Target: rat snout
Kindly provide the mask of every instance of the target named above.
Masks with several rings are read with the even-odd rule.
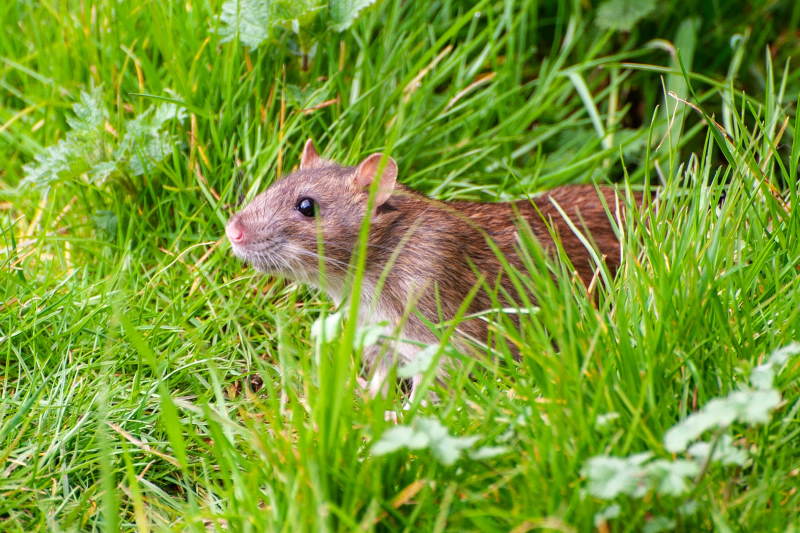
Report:
[[[234,215],[229,221],[226,227],[226,235],[232,244],[241,245],[246,243],[246,234],[244,225],[242,223],[239,215]]]

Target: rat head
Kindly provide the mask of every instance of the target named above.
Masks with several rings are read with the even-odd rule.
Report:
[[[394,189],[397,173],[397,166],[393,159],[377,154],[370,155],[355,167],[344,167],[319,157],[310,138],[304,147],[299,170],[274,183],[228,221],[226,232],[234,253],[260,270],[308,282],[316,282],[319,274],[320,250],[325,259],[326,275],[330,278],[344,277],[367,206],[371,186],[377,179],[375,200],[370,215],[375,216],[377,208],[386,203]]]

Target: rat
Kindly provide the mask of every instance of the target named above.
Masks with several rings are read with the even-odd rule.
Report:
[[[622,221],[624,200],[612,186],[563,185],[533,198],[510,202],[437,201],[398,183],[398,166],[394,159],[379,153],[370,155],[356,166],[343,166],[319,156],[311,138],[304,146],[298,170],[276,181],[229,220],[225,229],[234,254],[260,271],[308,284],[323,290],[340,306],[345,299],[363,218],[370,218],[359,314],[359,322],[388,322],[387,337],[395,340],[365,348],[364,362],[373,374],[368,386],[373,395],[385,389],[385,381],[393,362],[409,363],[423,346],[439,341],[425,322],[436,323],[453,318],[467,295],[474,292],[465,312],[471,314],[498,307],[520,307],[520,301],[535,301],[535,294],[522,299],[505,273],[495,249],[500,251],[512,267],[525,271],[518,253],[520,223],[525,223],[547,253],[557,252],[552,233],[556,234],[578,277],[588,286],[599,271],[587,246],[592,244],[613,275],[620,263],[620,245],[609,214],[618,222]],[[488,332],[487,322],[477,317],[460,322],[454,338],[460,348],[466,339],[485,343]],[[412,377],[412,394],[421,379]],[[371,187],[374,197],[369,205]]]

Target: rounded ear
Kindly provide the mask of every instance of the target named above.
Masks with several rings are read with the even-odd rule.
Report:
[[[355,178],[356,185],[361,188],[368,188],[375,179],[379,169],[382,165],[382,171],[375,199],[375,207],[381,206],[388,200],[391,195],[395,185],[398,171],[396,162],[392,158],[378,153],[369,156],[360,163],[357,168]]]
[[[320,166],[321,160],[313,144],[313,141],[310,137],[306,142],[301,156],[300,167],[301,170]]]

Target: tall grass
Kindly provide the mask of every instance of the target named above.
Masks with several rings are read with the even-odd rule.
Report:
[[[743,468],[714,466],[684,495],[617,500],[619,517],[594,520],[610,504],[587,494],[583,467],[592,456],[649,452],[668,459],[663,434],[681,418],[743,385],[767,353],[800,337],[800,221],[796,210],[799,143],[795,140],[798,75],[790,62],[800,11],[791,1],[661,6],[625,33],[601,28],[585,5],[568,2],[378,2],[344,33],[319,32],[312,56],[298,55],[289,33],[255,51],[215,34],[221,1],[182,2],[7,2],[0,6],[0,236],[0,530],[464,531],[605,530],[637,531],[667,516],[679,530],[787,530],[800,512],[797,361],[791,361],[776,382],[785,399],[765,426],[734,425],[735,443],[751,454]],[[493,357],[469,360],[443,385],[428,377],[423,387],[440,399],[404,410],[401,390],[373,400],[357,384],[359,356],[349,335],[323,341],[311,334],[313,322],[334,312],[331,301],[307,288],[257,274],[234,259],[222,237],[224,222],[237,205],[292,169],[306,137],[313,137],[326,156],[351,164],[372,151],[388,150],[399,163],[401,182],[440,199],[513,199],[564,183],[622,181],[623,187],[659,186],[658,205],[646,205],[620,227],[625,261],[615,279],[601,280],[590,297],[563,265],[528,247],[530,269],[520,279],[539,294],[536,313],[522,316],[518,327],[497,319],[493,334],[520,343],[518,363],[498,343]],[[24,181],[24,166],[74,130],[71,106],[94,87],[108,113],[89,143],[107,157],[121,146],[131,121],[168,100],[186,112],[185,119],[166,121],[155,135],[169,142],[167,157],[138,175],[121,163],[104,179],[92,180],[84,171],[66,172],[47,187]],[[371,448],[390,427],[384,412],[396,411],[403,425],[436,418],[453,437],[480,436],[474,447],[506,447],[505,453],[482,459],[465,455],[450,467],[427,448],[375,455]]]

